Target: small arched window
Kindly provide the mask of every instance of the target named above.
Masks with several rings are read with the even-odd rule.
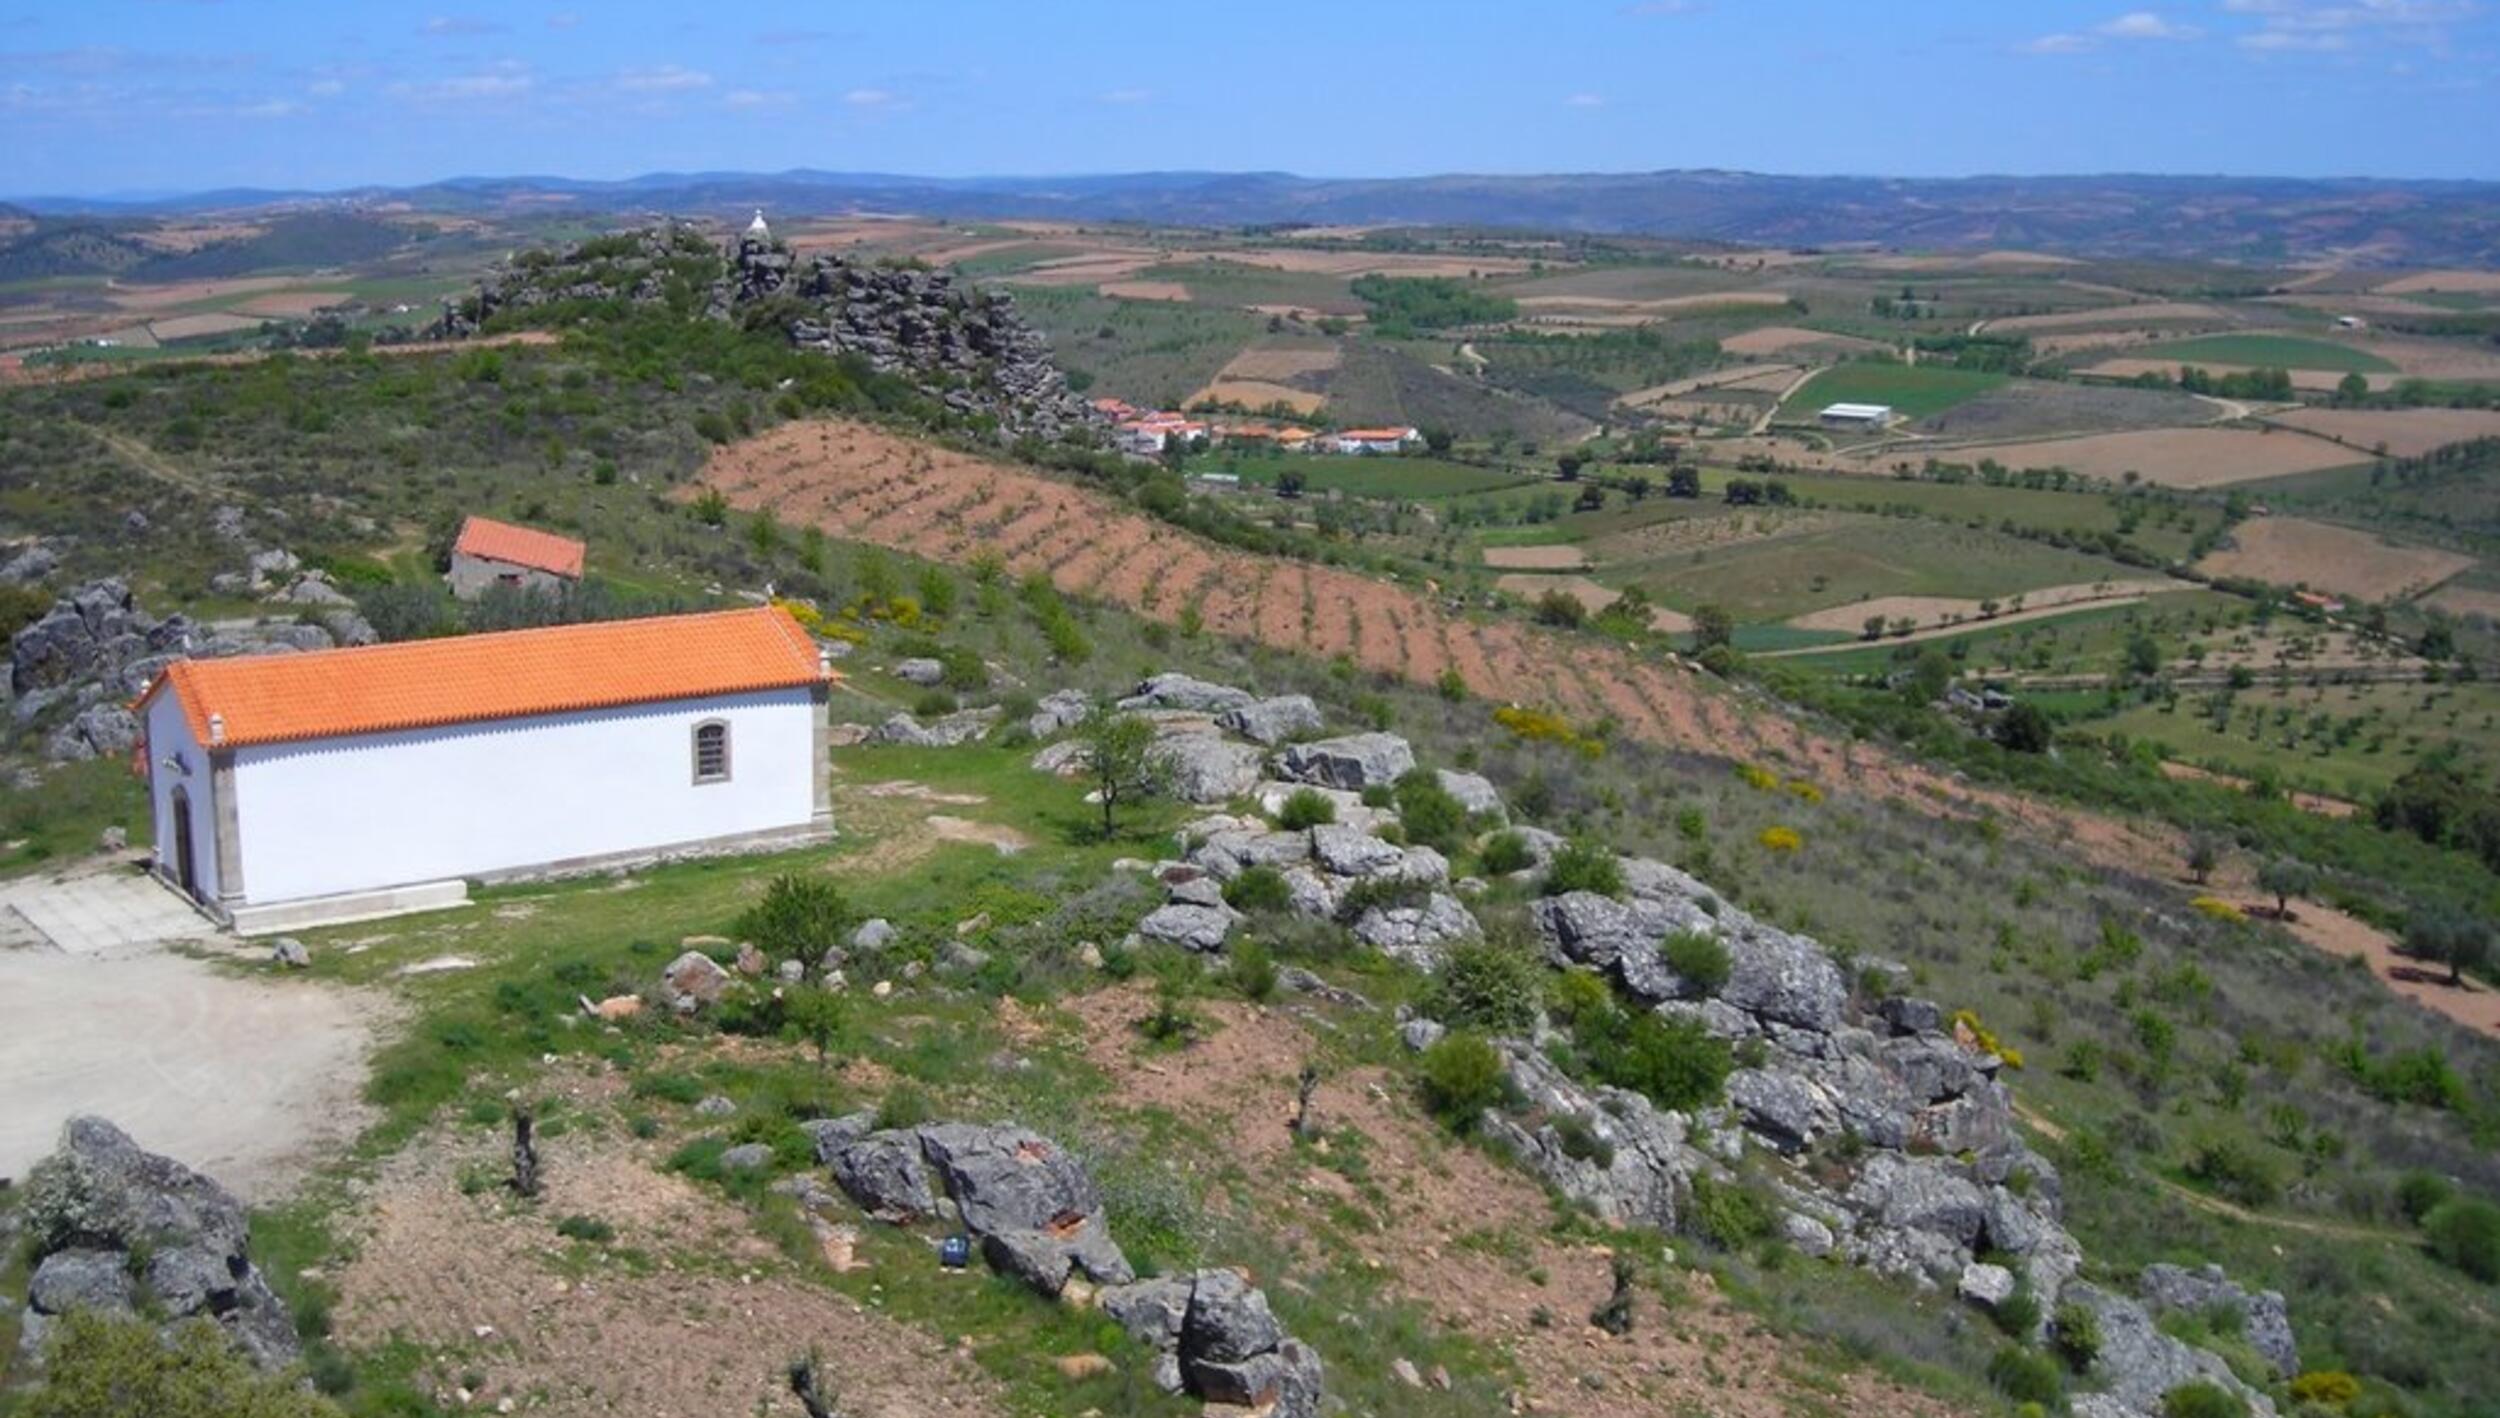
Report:
[[[697,785],[729,781],[731,774],[730,743],[729,727],[725,721],[711,720],[698,724],[693,731],[693,780]]]

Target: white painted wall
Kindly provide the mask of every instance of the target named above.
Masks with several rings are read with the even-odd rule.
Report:
[[[827,770],[816,758],[812,692],[803,688],[240,749],[236,759],[238,823],[245,902],[257,904],[455,878],[809,824],[816,776]],[[692,733],[695,725],[716,717],[730,724],[732,775],[726,783],[693,784]]]
[[[201,900],[214,901],[218,891],[216,820],[210,758],[194,738],[173,693],[158,693],[149,703],[144,729],[148,754],[155,861],[159,872],[169,881],[179,882],[179,872],[174,859],[178,840],[174,822],[174,790],[181,787],[187,795],[193,833],[195,874]],[[189,770],[169,766],[167,759],[177,757]]]

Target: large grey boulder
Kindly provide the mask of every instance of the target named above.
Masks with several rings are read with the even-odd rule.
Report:
[[[1233,925],[1241,918],[1228,907],[1172,902],[1157,908],[1139,922],[1137,930],[1140,935],[1202,953],[1220,950]]]
[[[1261,1292],[1236,1270],[1207,1270],[1198,1275],[1182,1327],[1181,1344],[1185,1359],[1236,1362],[1275,1348],[1285,1335]]]
[[[29,1282],[28,1304],[38,1313],[58,1316],[81,1310],[93,1310],[117,1315],[133,1313],[137,1296],[126,1252],[77,1246],[50,1254],[38,1265]]]
[[[1406,851],[1398,845],[1355,828],[1331,823],[1310,829],[1311,856],[1318,866],[1335,875],[1356,878],[1396,874],[1406,861]]]
[[[1697,928],[1717,934],[1713,921],[1688,903],[1637,898],[1625,902],[1581,890],[1539,899],[1531,908],[1531,917],[1555,964],[1585,964],[1615,978],[1636,997],[1653,1002],[1682,999],[1697,993],[1697,986],[1675,974],[1659,950],[1667,934]]]
[[[676,1013],[690,1015],[718,1002],[726,993],[732,983],[731,972],[699,950],[687,950],[669,964],[661,974],[658,991],[662,1003]]]
[[[1981,1240],[1988,1217],[1988,1197],[1944,1159],[1908,1156],[1889,1151],[1871,1154],[1844,1199],[1876,1225],[1897,1230],[1919,1231],[1943,1238],[1967,1251]]]
[[[1213,832],[1187,852],[1187,861],[1226,881],[1252,866],[1288,867],[1309,860],[1313,843],[1309,833],[1274,831],[1234,827]]]
[[[1061,689],[1043,697],[1026,722],[1027,730],[1036,738],[1047,738],[1077,725],[1088,715],[1092,707],[1091,698],[1081,690]]]
[[[1318,733],[1325,723],[1314,701],[1307,695],[1290,695],[1257,700],[1226,709],[1218,718],[1218,726],[1268,747],[1276,747],[1293,738]]]
[[[1121,708],[1130,710],[1152,708],[1176,709],[1207,713],[1214,713],[1240,708],[1254,702],[1254,696],[1241,689],[1200,680],[1184,673],[1171,672],[1156,675],[1140,683],[1130,696],[1120,701]]]
[[[72,720],[53,733],[45,742],[45,757],[54,762],[82,761],[97,758],[118,758],[129,754],[139,739],[141,729],[134,715],[117,703],[96,703],[81,710]]]
[[[2197,1381],[2212,1383],[2241,1397],[2259,1418],[2272,1418],[2276,1410],[2270,1398],[2240,1381],[2221,1357],[2161,1332],[2146,1306],[2086,1282],[2068,1285],[2062,1298],[2082,1306],[2095,1317],[2101,1343],[2089,1376],[2102,1384],[2108,1396],[2136,1415],[2160,1415],[2163,1411],[2163,1396],[2173,1389]]]
[[[1785,1070],[1741,1068],[1728,1075],[1726,1090],[1729,1103],[1738,1109],[1748,1129],[1769,1142],[1778,1151],[1794,1155],[1838,1127],[1838,1113],[1820,1089],[1799,1074]]]
[[[1479,935],[1480,927],[1474,916],[1454,896],[1436,890],[1416,906],[1373,906],[1363,911],[1351,926],[1356,938],[1400,960],[1427,971],[1436,970],[1443,961],[1445,948],[1451,942]]]
[[[1280,775],[1294,781],[1358,791],[1372,786],[1389,784],[1416,766],[1412,749],[1406,740],[1392,734],[1372,732],[1295,744],[1285,749],[1280,759]]]
[[[938,659],[923,657],[905,658],[896,663],[893,671],[896,677],[908,683],[925,687],[938,685],[943,679],[945,672],[944,665]]]
[[[828,1159],[834,1180],[855,1203],[878,1219],[901,1224],[936,1214],[937,1202],[917,1134],[907,1129],[866,1133],[843,1144]],[[825,1139],[818,1137],[819,1153],[823,1155]]]
[[[260,1368],[280,1369],[300,1358],[300,1347],[288,1309],[269,1287],[247,1253],[249,1222],[242,1205],[218,1184],[170,1159],[144,1151],[114,1125],[100,1118],[79,1115],[64,1125],[59,1146],[28,1174],[25,1209],[39,1258],[30,1292],[30,1310],[37,1316],[58,1316],[79,1308],[138,1309],[174,1322],[200,1315],[218,1323],[241,1352]]]
[[[1249,792],[1260,781],[1264,766],[1262,750],[1204,734],[1183,734],[1161,740],[1150,752],[1167,774],[1171,795],[1182,801],[1201,805],[1223,803]]]
[[[1827,1034],[1842,1023],[1849,995],[1846,979],[1827,953],[1812,941],[1756,923],[1727,940],[1733,969],[1718,998],[1767,1020]]]
[[[2241,1316],[2243,1338],[2283,1377],[2288,1378],[2300,1372],[2298,1349],[2289,1323],[2284,1297],[2277,1291],[2251,1292],[2234,1283],[2220,1265],[2209,1264],[2194,1269],[2158,1262],[2145,1268],[2138,1280],[2138,1294],[2155,1314],[2182,1310],[2200,1312],[2226,1310]]]
[[[1003,1236],[1000,1254],[1013,1258],[1020,1276],[1049,1275],[1051,1263],[1035,1260],[1036,1237],[1047,1238],[1067,1258],[1068,1266],[1103,1284],[1127,1284],[1135,1279],[1134,1271],[1110,1237],[1099,1194],[1083,1166],[1051,1140],[1020,1127],[943,1123],[924,1126],[917,1133],[924,1157],[935,1168],[969,1229],[981,1237]]]
[[[1498,791],[1488,778],[1478,774],[1445,769],[1436,770],[1436,781],[1471,815],[1495,818],[1504,817],[1505,809]]]
[[[958,711],[924,722],[908,714],[897,713],[870,732],[866,741],[871,743],[926,747],[955,747],[982,737],[1003,712],[995,705]]]
[[[1489,1113],[1483,1121],[1488,1137],[1507,1146],[1522,1165],[1561,1194],[1610,1224],[1675,1229],[1680,1199],[1707,1162],[1688,1142],[1688,1120],[1681,1114],[1662,1110],[1642,1094],[1605,1087],[1585,1087],[1565,1074],[1539,1050],[1514,1040],[1502,1045],[1509,1084],[1526,1105],[1518,1116],[1547,1119],[1532,1131],[1511,1114]],[[1577,1117],[1608,1150],[1595,1156],[1568,1141],[1552,1119]]]

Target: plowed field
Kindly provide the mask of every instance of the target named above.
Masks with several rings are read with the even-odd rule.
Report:
[[[1016,467],[848,421],[793,423],[717,451],[701,478],[742,511],[771,507],[783,521],[958,565],[987,549],[1018,576],[1044,571],[1064,593],[1121,605],[1167,624],[1195,603],[1208,630],[1326,659],[1343,654],[1361,666],[1429,685],[1454,665],[1476,697],[1553,708],[1586,725],[1611,715],[1625,736],[1663,747],[1731,759],[1779,761],[1825,785],[1950,813],[1987,811],[2034,825],[2098,859],[2140,868],[2173,850],[2134,828],[1953,781],[1870,745],[1821,735],[1774,707],[1672,664],[1599,641],[1456,612],[1427,591],[1338,569],[1224,548],[1163,524],[1110,497]]]

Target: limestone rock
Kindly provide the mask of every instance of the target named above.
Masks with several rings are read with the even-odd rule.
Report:
[[[1092,708],[1091,698],[1081,690],[1061,689],[1043,697],[1026,722],[1027,730],[1037,739],[1048,738],[1082,722]]]
[[[1208,952],[1219,950],[1239,916],[1228,907],[1170,903],[1156,909],[1139,922],[1137,929],[1140,935],[1178,945],[1193,951]]]
[[[1179,709],[1202,713],[1219,713],[1244,707],[1254,703],[1254,696],[1241,689],[1200,680],[1183,673],[1171,672],[1156,675],[1140,683],[1130,696],[1120,701],[1121,708],[1130,710],[1152,708]]]
[[[1499,793],[1490,780],[1478,774],[1445,769],[1436,770],[1436,778],[1440,785],[1472,815],[1498,819],[1505,815],[1505,808]]]
[[[2194,1269],[2158,1262],[2145,1268],[2138,1280],[2138,1292],[2144,1303],[2156,1314],[2179,1310],[2206,1312],[2221,1308],[2241,1315],[2243,1338],[2284,1378],[2300,1372],[2298,1350],[2290,1326],[2283,1296],[2276,1291],[2251,1292],[2232,1282],[2221,1266],[2210,1264]]]
[[[938,685],[943,679],[945,671],[942,663],[934,658],[914,657],[903,659],[895,664],[893,671],[896,677],[908,683],[925,687]]]
[[[716,1003],[725,995],[732,982],[731,973],[699,950],[688,950],[675,959],[662,973],[659,986],[662,1002],[678,1014],[692,1014]]]
[[[1286,748],[1280,760],[1281,776],[1294,781],[1358,791],[1367,787],[1389,784],[1416,766],[1412,749],[1406,740],[1390,733],[1372,732],[1295,744]]]
[[[1315,702],[1308,695],[1288,695],[1252,701],[1227,708],[1219,715],[1218,723],[1222,728],[1271,748],[1281,745],[1294,738],[1317,733],[1324,727],[1324,721]]]
[[[1169,776],[1170,793],[1181,801],[1198,804],[1222,803],[1247,793],[1258,782],[1264,765],[1261,750],[1206,735],[1183,735],[1162,740],[1152,751]]]

